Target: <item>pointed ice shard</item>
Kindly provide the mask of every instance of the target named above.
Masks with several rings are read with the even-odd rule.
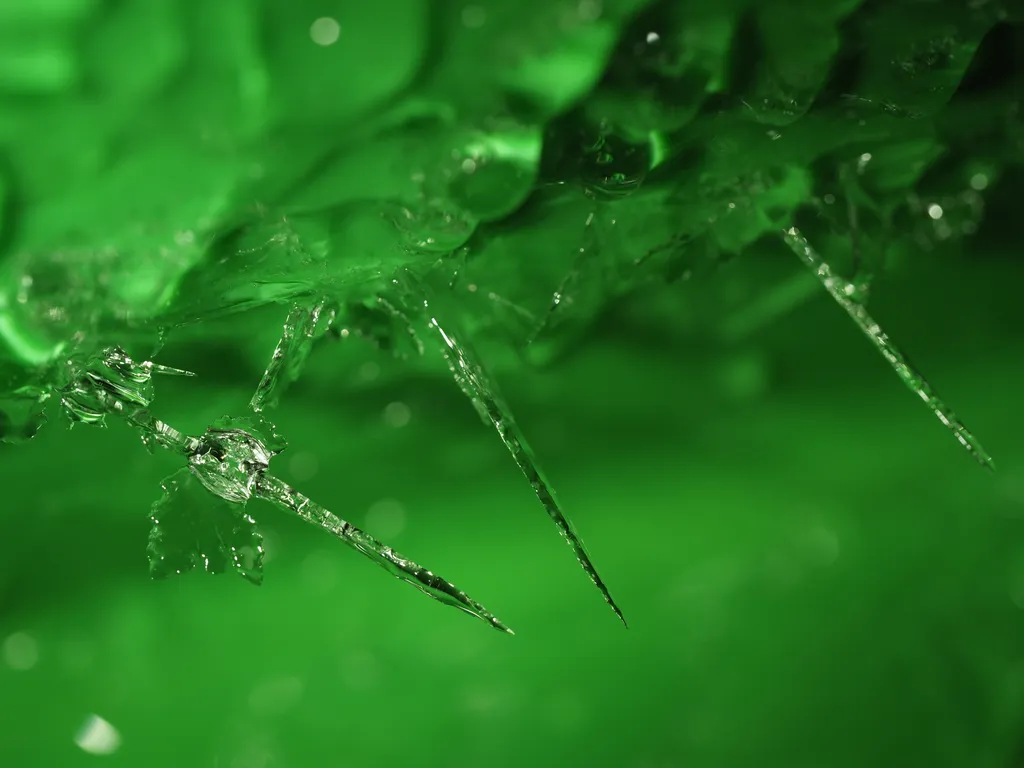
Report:
[[[431,312],[425,299],[424,306],[428,314],[427,326],[441,341],[440,348],[459,387],[470,400],[484,421],[493,425],[546,511],[575,554],[581,566],[623,624],[628,626],[622,613],[597,571],[576,531],[563,512],[551,486],[541,470],[535,455],[516,423],[509,408],[502,399],[496,385],[487,374],[480,360],[465,339],[458,338],[450,327],[445,327]]]
[[[209,492],[228,502],[244,505],[253,497],[262,499],[330,532],[399,578],[444,604],[458,608],[506,632],[512,632],[483,606],[451,583],[396,552],[386,545],[317,504],[282,481],[266,473],[271,459],[285,447],[284,442],[265,419],[242,419],[226,418],[218,421],[202,437],[194,438],[195,446],[189,457],[189,471]]]
[[[906,386],[919,397],[933,413],[953,434],[961,445],[985,468],[994,471],[994,463],[975,436],[969,431],[928,382],[913,366],[867,311],[864,305],[854,298],[858,292],[856,286],[833,273],[832,269],[812,247],[796,227],[790,227],[782,232],[783,239],[794,252],[817,276],[819,280],[832,297],[849,315],[889,363]]]
[[[461,610],[486,622],[496,629],[512,634],[511,630],[483,606],[453,584],[400,554],[363,531],[338,517],[325,508],[306,497],[282,481],[270,475],[260,475],[254,489],[254,495],[300,517],[304,520],[325,529],[382,567],[397,578],[410,584],[434,599]]]
[[[337,305],[322,296],[307,303],[297,303],[293,305],[286,319],[281,336],[265,372],[250,403],[252,410],[259,412],[266,408],[276,406],[280,396],[284,389],[298,378],[315,341],[329,330],[335,320]]]
[[[103,426],[108,415],[119,417],[140,432],[146,448],[162,447],[186,459],[189,466],[163,481],[164,495],[152,506],[149,551],[151,574],[157,578],[201,568],[215,574],[232,569],[254,584],[262,583],[263,539],[245,505],[254,495],[328,530],[402,580],[444,604],[454,606],[507,633],[512,631],[480,604],[453,585],[340,518],[267,473],[271,459],[288,446],[263,414],[218,420],[200,437],[189,436],[152,416],[149,407],[153,399],[152,374],[193,375],[184,371],[147,362],[136,363],[119,347],[111,347],[96,355],[68,361],[59,391],[62,404],[71,421]],[[255,410],[270,402],[277,387],[294,377],[320,327],[322,313],[335,311],[323,300],[310,310],[294,309],[279,348],[252,403]],[[41,403],[49,389],[31,393]]]
[[[67,362],[67,382],[59,392],[64,411],[73,424],[77,422],[105,426],[107,415],[115,415],[131,419],[134,414],[147,410],[154,396],[151,378],[154,373],[174,375],[193,376],[190,372],[158,365],[148,361],[136,362],[120,347],[108,347],[100,353],[82,360],[74,359]]]

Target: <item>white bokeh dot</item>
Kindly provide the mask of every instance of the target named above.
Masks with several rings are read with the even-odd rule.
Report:
[[[405,511],[401,503],[394,499],[386,498],[378,501],[370,507],[367,513],[365,523],[368,532],[385,541],[389,540],[402,532],[405,526]]]
[[[314,21],[310,28],[310,36],[314,43],[321,46],[329,46],[333,44],[338,40],[340,33],[340,26],[336,19],[328,17],[322,17]]]
[[[296,454],[290,459],[288,467],[295,481],[300,482],[305,482],[310,480],[318,473],[319,465],[317,458],[314,454],[307,452],[301,452]]]
[[[368,361],[360,366],[358,370],[358,379],[362,382],[371,382],[378,378],[380,374],[380,367],[376,362]]]
[[[463,8],[461,16],[463,25],[468,28],[475,29],[482,27],[486,21],[486,10],[479,6],[473,5],[469,5]]]
[[[31,669],[38,661],[38,650],[37,643],[31,635],[23,632],[17,632],[8,636],[4,641],[2,648],[2,657],[7,666],[12,669],[22,671]]]
[[[116,752],[121,743],[121,735],[113,725],[100,716],[93,714],[88,716],[74,738],[76,745],[86,752],[97,755],[108,755]]]
[[[411,419],[411,410],[404,402],[396,401],[387,405],[384,410],[383,417],[386,424],[391,427],[400,428],[408,425]]]

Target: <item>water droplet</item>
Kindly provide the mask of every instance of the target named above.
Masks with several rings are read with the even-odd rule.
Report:
[[[635,144],[611,133],[602,133],[595,142],[584,149],[581,160],[580,174],[585,190],[593,196],[606,199],[614,199],[623,197],[635,191],[642,183],[651,165],[651,143]]]
[[[534,189],[542,147],[542,134],[538,127],[500,120],[486,131],[476,131],[467,136],[453,151],[456,162],[447,172],[448,183],[446,194],[457,207],[482,221],[492,221],[501,219],[520,207]]]
[[[447,254],[464,245],[476,230],[479,221],[472,212],[463,208],[454,200],[435,197],[414,208],[402,208],[394,220],[406,243],[410,247],[432,253]],[[460,179],[473,179],[477,174],[460,175]]]

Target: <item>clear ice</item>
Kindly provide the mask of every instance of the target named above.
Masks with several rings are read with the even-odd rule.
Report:
[[[8,387],[0,383],[0,443],[20,443],[32,439],[45,422],[45,405],[50,396],[49,389],[33,381]],[[0,379],[7,378],[0,375]]]
[[[185,573],[200,567],[208,573],[222,573],[231,569],[256,585],[262,583],[263,539],[245,506],[251,498],[262,499],[328,531],[400,579],[442,603],[464,611],[507,633],[512,631],[482,605],[449,582],[327,510],[268,473],[270,461],[288,446],[271,423],[258,413],[251,417],[218,419],[202,436],[188,436],[152,416],[149,409],[153,396],[152,374],[193,375],[177,369],[133,360],[121,349],[113,346],[92,357],[67,361],[66,382],[59,390],[62,406],[72,422],[104,426],[108,415],[118,416],[140,431],[144,443],[150,450],[158,446],[185,458],[188,466],[163,481],[163,495],[152,507],[148,550],[151,574],[156,577]],[[322,301],[308,313],[292,310],[296,325],[287,325],[279,348],[287,351],[275,356],[254,401],[264,405],[274,400],[268,395],[279,391],[281,377],[294,378],[308,350],[295,352],[296,348],[312,342],[319,315],[328,305]]]
[[[469,398],[484,421],[493,425],[560,532],[570,545],[580,564],[621,621],[626,624],[624,617],[595,568],[581,540],[562,510],[532,451],[522,435],[509,410],[497,393],[497,389],[468,345],[459,342],[431,316],[426,325],[443,343],[440,348],[460,388]],[[401,579],[410,583],[435,598],[487,621],[497,628],[510,631],[480,605],[450,584],[307,499],[280,481],[269,477],[261,482],[271,495],[260,496],[333,533]],[[276,401],[271,395],[296,378],[313,342],[323,334],[335,319],[338,307],[323,298],[309,306],[294,305],[286,321],[283,333],[250,406],[257,412]],[[348,309],[360,335],[368,336],[380,346],[399,353],[392,336],[402,337],[416,354],[423,354],[423,345],[403,301],[379,296],[373,308],[359,305]],[[405,280],[396,282],[410,297],[422,294],[425,289],[408,273]],[[249,463],[254,466],[263,460],[249,446]],[[239,495],[252,494],[250,487],[237,487],[232,491]],[[218,475],[202,482],[223,482],[219,469]],[[326,324],[321,318],[325,312],[329,313]],[[421,306],[429,309],[424,298]]]
[[[147,361],[136,364],[120,347],[109,347],[99,354],[82,360],[73,358],[66,362],[67,382],[60,390],[60,398],[65,413],[72,423],[79,422],[104,426],[108,415],[116,415],[130,419],[148,408],[153,397],[152,375],[156,373],[173,375],[192,376],[189,372],[157,365]]]
[[[918,396],[965,449],[983,466],[992,472],[995,468],[993,461],[977,439],[964,425],[870,315],[862,301],[857,299],[860,294],[855,284],[840,277],[833,272],[829,264],[816,252],[803,235],[795,226],[782,231],[783,240],[816,276],[835,301],[845,310],[883,356],[908,388]]]
[[[445,604],[459,609],[488,623],[496,629],[513,634],[511,630],[483,606],[451,583],[397,552],[363,531],[335,515],[325,508],[309,499],[282,481],[270,475],[260,475],[255,487],[256,496],[300,517],[304,520],[328,531],[401,580],[412,585],[429,596]]]
[[[552,488],[539,467],[536,457],[516,423],[510,410],[501,397],[495,384],[487,373],[479,358],[465,340],[457,338],[453,330],[441,324],[424,298],[423,303],[428,315],[427,325],[440,341],[440,348],[459,387],[470,400],[483,420],[493,425],[508,450],[533,489],[545,510],[573,551],[580,565],[623,624],[628,626],[623,614],[597,571],[578,534],[563,512]]]
[[[189,470],[208,491],[229,502],[243,505],[251,498],[261,499],[328,531],[400,579],[414,586],[440,602],[460,609],[507,633],[511,631],[483,606],[451,583],[396,552],[386,545],[312,501],[282,481],[268,474],[270,460],[285,447],[283,441],[273,435],[271,426],[264,420],[257,426],[252,419],[233,419],[227,418],[210,428],[189,457]],[[267,445],[265,435],[278,442]]]
[[[262,441],[242,428],[230,428],[222,429],[210,428],[199,440],[198,446],[189,454],[188,468],[196,478],[207,490],[226,501],[244,505],[255,493],[259,479],[266,471],[274,454]]]
[[[163,481],[163,496],[153,504],[151,515],[152,527],[147,548],[151,575],[156,578],[185,573],[200,567],[208,573],[219,574],[231,569],[254,584],[262,584],[263,539],[253,518],[240,506],[231,504],[205,491],[188,470],[182,469]]]
[[[293,305],[285,321],[282,334],[264,374],[250,403],[251,409],[257,412],[276,405],[284,389],[298,378],[315,341],[330,330],[337,313],[337,306],[324,296],[307,303],[297,303]]]

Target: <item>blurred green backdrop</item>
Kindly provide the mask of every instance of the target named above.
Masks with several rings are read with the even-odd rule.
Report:
[[[434,566],[482,600],[518,632],[512,638],[423,598],[320,532],[258,503],[250,508],[268,534],[267,579],[259,590],[234,577],[196,575],[150,582],[145,559],[148,505],[176,461],[147,454],[128,430],[46,429],[28,446],[3,448],[2,666],[4,765],[85,765],[98,759],[79,750],[72,738],[92,712],[116,727],[123,743],[105,762],[127,766],[496,765],[723,766],[1018,766],[1024,698],[1024,518],[1024,458],[1018,400],[1024,381],[1019,339],[1019,268],[1012,259],[950,259],[927,277],[887,282],[876,309],[985,440],[1001,471],[993,477],[971,462],[907,392],[824,293],[740,343],[710,344],[711,327],[651,330],[629,305],[554,370],[507,375],[507,392],[631,624],[623,630],[584,578],[497,440],[448,380],[402,377],[400,366],[352,340],[317,349],[310,372],[287,396],[277,419],[294,446],[276,461],[280,474],[343,515]],[[199,379],[160,381],[161,416],[192,431],[246,403],[260,365],[228,367],[217,353],[172,344],[160,359],[194,368]],[[684,304],[703,284],[646,298]],[[795,260],[776,263],[778,276],[801,269]]]
[[[1021,2],[664,0],[352,0],[0,0],[0,397],[15,390],[32,365],[131,341],[172,326],[157,361],[198,375],[157,380],[156,416],[193,435],[223,415],[244,413],[294,298],[323,292],[350,308],[387,292],[401,268],[436,269],[502,388],[631,627],[624,630],[583,575],[491,427],[484,426],[437,356],[398,361],[357,337],[323,341],[273,417],[291,444],[272,470],[312,498],[456,582],[517,631],[507,637],[394,581],[332,537],[257,501],[248,506],[266,534],[266,581],[259,589],[229,575],[150,580],[146,552],[150,505],[181,460],[147,453],[128,427],[64,429],[51,397],[51,424],[26,445],[0,445],[0,767],[87,765],[234,768],[345,766],[857,767],[1016,768],[1024,765],[1024,394],[1019,207],[1024,149]],[[795,222],[844,276],[874,278],[870,310],[995,456],[998,474],[982,471],[917,400],[777,235]],[[554,320],[525,356],[523,346],[544,316]]]

